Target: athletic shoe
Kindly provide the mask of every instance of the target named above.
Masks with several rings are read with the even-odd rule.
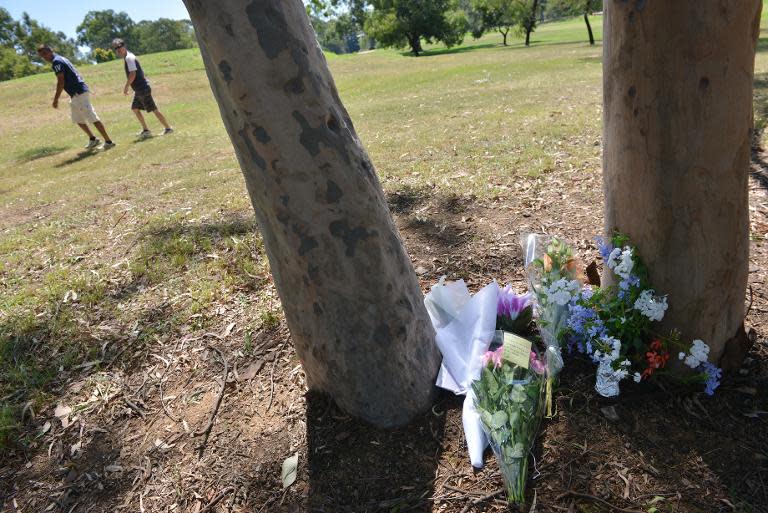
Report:
[[[174,132],[173,128],[166,128],[163,133],[163,135],[167,135],[172,133]]]
[[[144,139],[142,138],[147,138],[152,136],[152,135],[151,131],[147,129],[142,131],[137,134],[138,137]]]
[[[104,150],[110,149],[116,146],[114,142],[110,141],[111,142],[106,142],[102,145],[101,149]]]
[[[85,147],[85,149],[92,149],[96,147],[101,143],[100,139],[96,138],[92,139],[90,139],[88,143]]]

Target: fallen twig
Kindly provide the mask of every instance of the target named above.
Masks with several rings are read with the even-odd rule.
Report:
[[[140,415],[142,419],[146,419],[145,413],[134,403],[124,396],[123,399],[126,405],[131,409]]]
[[[461,513],[466,513],[474,506],[492,499],[499,495],[505,493],[505,488],[501,488],[493,492],[469,501],[461,511]]]
[[[226,381],[229,369],[227,361],[220,350],[212,346],[208,346],[213,350],[217,352],[222,361],[224,368],[223,378],[220,391],[209,418],[209,421],[205,429],[193,432],[193,436],[204,436],[202,443],[198,448],[199,452],[199,458],[201,458],[205,447],[214,424],[215,418],[222,402],[226,387]]]
[[[219,502],[229,493],[233,492],[235,489],[232,485],[222,490],[206,505],[198,513],[204,513],[212,510],[213,507]]]
[[[569,491],[560,495],[556,498],[556,502],[570,496],[594,501],[602,504],[620,513],[645,513],[642,511],[638,510],[621,508],[614,505],[605,500],[595,496],[588,494],[573,491]]]
[[[274,373],[277,362],[284,347],[286,342],[284,341],[281,345],[276,354],[273,363],[270,375],[270,379],[271,383],[270,388],[270,397],[268,405],[265,411],[269,411],[273,402],[274,396]]]

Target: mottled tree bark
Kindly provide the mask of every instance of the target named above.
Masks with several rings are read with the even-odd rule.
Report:
[[[749,228],[747,187],[751,142],[754,59],[762,4],[761,0],[673,0],[606,0],[604,7],[604,149],[603,165],[606,232],[618,229],[628,234],[641,250],[657,293],[668,294],[670,306],[663,327],[680,329],[684,340],[703,339],[712,347],[711,361],[718,361],[728,342],[743,328],[744,304],[748,272]]]
[[[185,0],[198,38],[206,70],[225,125],[238,156],[291,334],[311,387],[329,393],[343,409],[374,424],[385,426],[403,424],[431,404],[440,357],[415,273],[392,220],[378,178],[341,101],[301,0],[220,0],[216,2]]]

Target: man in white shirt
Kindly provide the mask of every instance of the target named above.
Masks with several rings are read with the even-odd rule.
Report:
[[[173,130],[163,114],[158,110],[151,93],[151,88],[138,60],[134,54],[128,51],[124,41],[118,38],[113,40],[112,47],[119,57],[124,58],[124,67],[127,80],[123,90],[124,95],[128,95],[128,87],[132,88],[134,92],[134,96],[131,107],[141,125],[143,130],[138,135],[143,138],[151,136],[151,132],[146,123],[141,110],[148,112],[153,112],[164,127],[164,135],[171,134]]]

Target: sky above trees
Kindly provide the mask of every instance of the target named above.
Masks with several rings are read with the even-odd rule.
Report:
[[[133,0],[126,2],[90,0],[66,3],[54,0],[0,0],[0,7],[6,8],[15,19],[19,19],[23,12],[28,12],[30,16],[51,29],[64,32],[68,37],[76,37],[76,28],[82,21],[87,12],[95,10],[103,10],[112,9],[116,11],[124,11],[134,20],[153,20],[158,18],[189,19],[188,14],[182,0]]]

